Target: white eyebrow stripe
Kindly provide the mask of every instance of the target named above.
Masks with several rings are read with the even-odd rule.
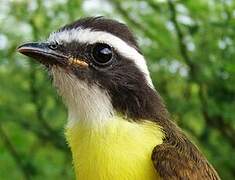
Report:
[[[56,42],[54,41],[61,42],[66,42],[68,43],[74,41],[91,44],[98,43],[96,42],[106,43],[113,47],[116,50],[123,56],[133,61],[136,65],[144,74],[147,81],[150,86],[154,89],[154,87],[152,81],[150,77],[149,71],[144,58],[137,50],[129,45],[124,41],[118,37],[107,32],[103,31],[97,31],[89,29],[76,28],[76,29],[65,30],[53,33],[49,36],[48,41],[51,42]]]

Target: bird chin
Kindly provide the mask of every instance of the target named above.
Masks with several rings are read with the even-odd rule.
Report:
[[[59,65],[61,64],[44,64],[44,65],[50,73],[51,76],[52,74],[53,79],[56,75],[57,77],[59,73],[61,77],[62,76],[64,75],[68,76],[66,75],[70,76],[73,75],[74,67],[68,66],[70,65],[64,66]]]

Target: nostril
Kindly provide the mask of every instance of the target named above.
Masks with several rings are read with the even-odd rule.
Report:
[[[47,46],[52,50],[56,50],[58,48],[58,44],[51,44]]]

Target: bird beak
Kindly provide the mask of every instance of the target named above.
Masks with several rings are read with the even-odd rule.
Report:
[[[26,43],[22,45],[20,45],[17,49],[17,51],[29,57],[31,57],[37,61],[47,66],[50,65],[59,65],[64,66],[68,65],[69,59],[69,58],[56,50],[50,49],[48,43]]]

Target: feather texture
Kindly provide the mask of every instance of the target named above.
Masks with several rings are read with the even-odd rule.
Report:
[[[127,121],[128,120],[115,116],[103,126],[99,128],[92,128],[88,126],[81,121],[77,121],[78,123],[72,127],[68,127],[66,133],[67,140],[70,146],[73,156],[74,166],[77,179],[92,180],[94,179],[99,180],[142,180],[155,180],[159,179],[158,174],[154,168],[151,158],[152,151],[155,146],[162,143],[164,134],[159,126],[152,122],[146,121],[139,123]]]

